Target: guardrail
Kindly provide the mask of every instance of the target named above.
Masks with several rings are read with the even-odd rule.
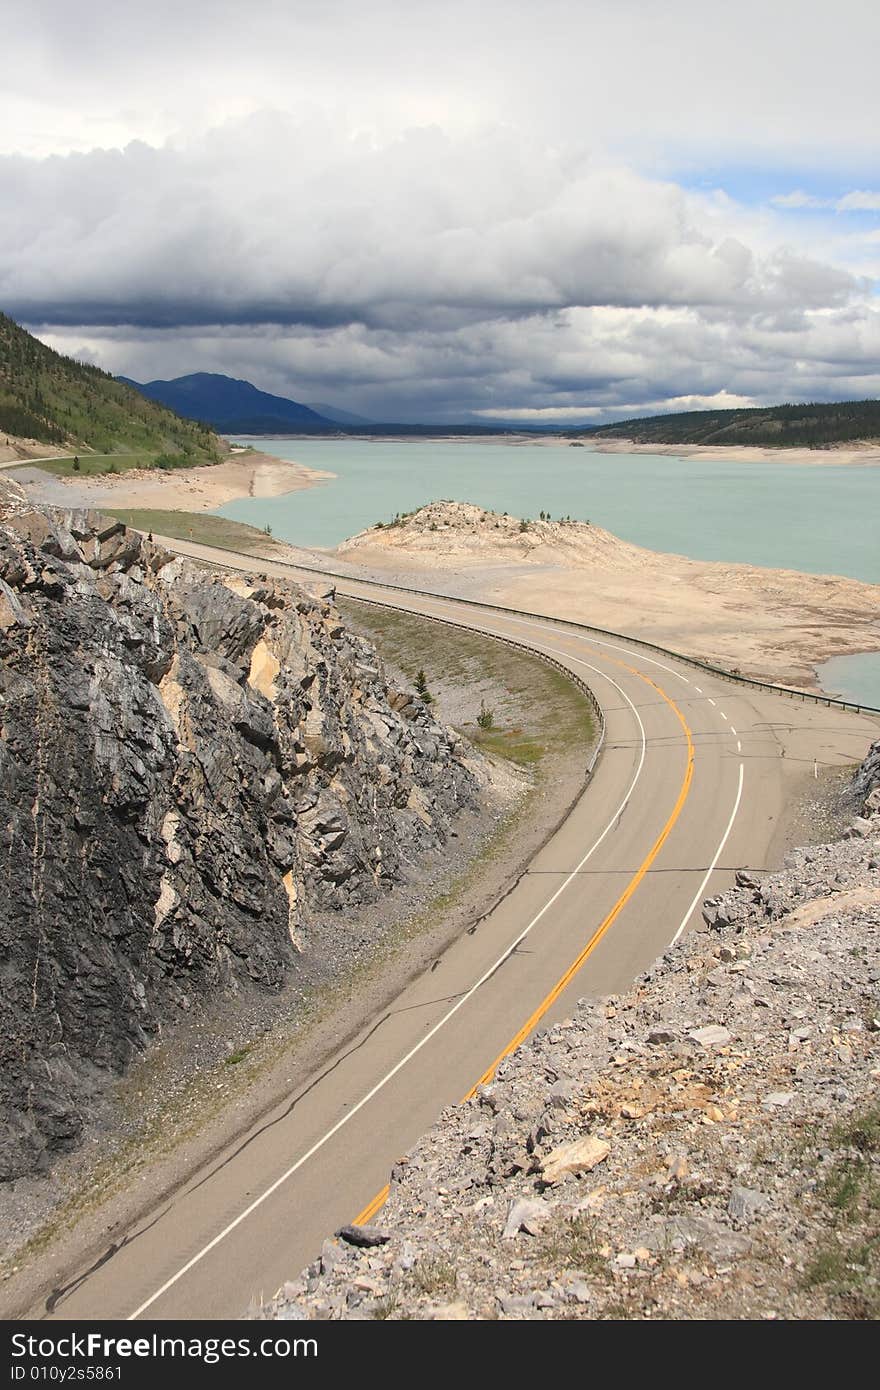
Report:
[[[568,619],[518,609],[378,580],[365,579],[314,566],[250,555],[230,547],[210,546],[246,559],[257,567],[261,558],[268,563],[345,582],[455,603],[466,607],[551,623],[564,627],[625,641],[629,644],[658,653],[696,669],[736,684],[831,708],[835,707],[858,713],[880,715],[880,708],[763,681],[718,667],[644,639]]]

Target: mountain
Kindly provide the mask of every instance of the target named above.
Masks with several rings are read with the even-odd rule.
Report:
[[[699,411],[638,418],[583,430],[566,430],[567,437],[618,438],[643,443],[796,447],[824,447],[847,442],[880,440],[880,400],[821,404],[815,403],[758,408]]]
[[[317,434],[338,433],[338,425],[299,402],[263,392],[246,381],[214,373],[195,373],[168,380],[156,380],[141,384],[126,378],[119,378],[148,398],[159,402],[191,420],[201,421],[226,434],[266,434],[287,432]]]
[[[342,425],[350,425],[369,426],[375,424],[375,420],[323,403],[310,402],[308,407],[324,418]]]
[[[190,455],[193,460],[217,458],[220,444],[212,432],[145,398],[127,384],[96,367],[73,360],[50,349],[7,316],[0,313],[0,431],[58,446],[65,443],[106,453],[117,451],[164,451]]]
[[[492,435],[500,432],[497,426],[376,423],[360,416],[328,406],[314,407],[263,392],[246,381],[212,373],[195,373],[166,381],[157,380],[142,384],[125,377],[116,378],[151,399],[162,403],[189,419],[202,421],[225,434],[295,434],[447,438],[462,435]]]

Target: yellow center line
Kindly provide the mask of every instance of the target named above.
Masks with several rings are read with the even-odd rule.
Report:
[[[536,1026],[579,972],[638,888],[663,846],[680,815],[691,786],[694,764],[694,747],[690,729],[678,707],[655,682],[643,676],[645,680],[657,690],[674,711],[683,728],[687,742],[687,766],[676,802],[664,826],[647,855],[625,889],[579,954],[523,1025],[465,1096],[462,1101],[471,1100],[479,1087],[490,1082],[500,1063],[516,1049]]]
[[[655,681],[635,668],[615,658],[604,658],[626,669],[652,687],[674,712],[684,732],[687,748],[687,764],[676,802],[660,833],[645,858],[625,889],[576,958],[514,1036],[462,1099],[462,1104],[472,1098],[479,1087],[491,1081],[500,1063],[518,1047],[546,1014],[562,993],[580,971],[638,888],[660,851],[679,817],[690,790],[693,774],[695,753],[691,730],[678,706]],[[383,1206],[390,1193],[390,1184],[386,1184],[354,1219],[356,1225],[366,1225]]]

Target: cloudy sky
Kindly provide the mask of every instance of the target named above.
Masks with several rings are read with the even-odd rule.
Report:
[[[250,0],[155,0],[137,10],[110,0],[4,0],[4,79],[0,93],[0,306],[56,347],[141,380],[201,370],[226,372],[298,400],[327,402],[383,420],[597,420],[704,405],[880,396],[880,86],[876,79],[880,9],[873,0],[664,0]]]

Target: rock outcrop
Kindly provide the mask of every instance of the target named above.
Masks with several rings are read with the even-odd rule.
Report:
[[[542,1032],[500,1066],[496,1079],[467,1104],[452,1107],[392,1172],[391,1195],[365,1245],[355,1229],[326,1242],[318,1259],[255,1315],[267,1318],[573,1319],[876,1318],[880,1313],[878,1044],[880,1040],[880,813],[880,747],[875,743],[858,774],[856,830],[840,842],[795,850],[780,873],[758,877],[741,873],[737,887],[706,904],[705,923],[664,956],[625,996],[581,1001],[573,1016]]]
[[[22,494],[7,484],[0,502],[0,834],[4,843],[0,926],[0,1178],[37,1170],[80,1139],[91,1093],[171,1020],[208,992],[231,987],[278,988],[304,949],[320,953],[321,921],[337,921],[384,894],[446,837],[455,813],[476,801],[481,776],[453,733],[437,724],[419,698],[389,688],[373,648],[347,631],[333,606],[284,581],[215,575],[167,553],[98,513],[35,511]]]

